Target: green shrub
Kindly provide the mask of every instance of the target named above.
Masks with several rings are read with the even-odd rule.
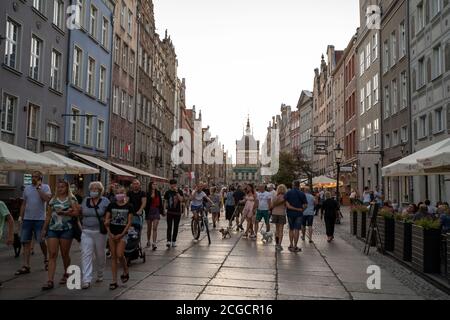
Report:
[[[414,224],[423,228],[426,230],[433,230],[431,229],[440,230],[441,228],[440,222],[439,220],[435,220],[424,218],[426,219],[421,219],[414,222]]]
[[[386,219],[394,219],[394,214],[391,210],[385,209],[381,209],[378,214],[378,216],[384,217]]]

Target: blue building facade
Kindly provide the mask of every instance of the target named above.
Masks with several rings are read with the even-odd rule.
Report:
[[[101,158],[106,159],[108,155],[109,116],[110,93],[111,89],[113,16],[115,1],[107,0],[72,0],[72,5],[77,5],[79,14],[75,14],[75,23],[78,27],[70,31],[69,38],[69,56],[67,86],[67,96],[65,130],[65,143],[70,147],[69,151],[91,155]]]

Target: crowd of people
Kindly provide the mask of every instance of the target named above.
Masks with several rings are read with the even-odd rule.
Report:
[[[189,187],[179,188],[176,180],[171,180],[167,191],[161,192],[157,184],[151,181],[145,193],[139,180],[135,179],[128,188],[117,184],[110,185],[106,191],[101,181],[90,182],[88,196],[82,196],[77,187],[64,180],[59,180],[56,185],[56,192],[52,193],[50,186],[44,183],[42,173],[35,171],[32,175],[32,183],[24,188],[23,198],[18,221],[21,226],[20,238],[23,248],[23,265],[14,275],[19,276],[29,274],[32,270],[30,258],[35,242],[39,243],[44,259],[45,269],[48,273],[47,281],[41,290],[47,291],[54,289],[58,254],[61,253],[62,263],[65,271],[71,264],[71,248],[74,239],[80,242],[81,256],[82,289],[89,289],[93,282],[103,282],[106,258],[111,257],[112,281],[109,286],[112,291],[119,287],[118,274],[121,266],[120,281],[125,284],[130,279],[128,262],[125,253],[129,232],[141,231],[145,220],[147,228],[146,240],[148,249],[157,250],[158,226],[162,216],[167,219],[167,249],[176,248],[179,225],[182,215],[188,216],[192,211],[192,219],[198,219],[198,213],[200,209],[210,214],[212,226],[216,229],[220,220],[223,211],[230,230],[235,226],[237,232],[242,232],[245,239],[256,240],[258,233],[271,235],[271,224],[275,225],[275,246],[277,251],[283,251],[282,245],[285,225],[289,225],[289,251],[300,252],[299,240],[313,242],[313,225],[314,217],[320,210],[321,218],[325,220],[328,242],[334,241],[334,226],[339,210],[339,205],[328,192],[316,190],[312,193],[308,187],[300,188],[300,181],[295,181],[290,189],[283,185],[236,185],[221,188],[200,183],[192,191]],[[7,223],[7,244],[12,246],[13,240],[14,221],[5,204],[0,202],[0,234],[3,230],[3,222]],[[60,285],[66,285],[69,275],[65,272],[59,282]],[[94,280],[94,269],[97,275]]]

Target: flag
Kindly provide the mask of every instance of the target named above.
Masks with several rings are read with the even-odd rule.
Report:
[[[131,144],[126,144],[124,148],[124,152],[127,153],[131,152]]]

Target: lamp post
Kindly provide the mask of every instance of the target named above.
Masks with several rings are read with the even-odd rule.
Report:
[[[343,154],[343,150],[340,145],[339,143],[338,145],[334,150],[335,156],[335,160],[337,167],[337,177],[336,196],[337,203],[340,204],[340,198],[339,200],[340,191],[339,193],[340,173],[340,166],[342,159]]]

